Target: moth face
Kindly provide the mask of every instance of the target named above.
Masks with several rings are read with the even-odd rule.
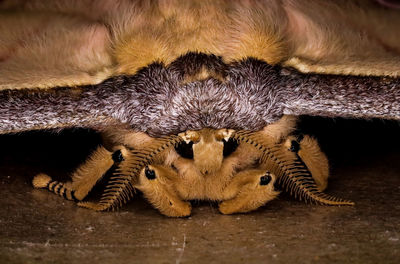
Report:
[[[187,131],[178,135],[184,139],[185,145],[178,152],[184,157],[189,158],[193,158],[194,164],[200,173],[204,175],[212,174],[218,171],[221,167],[223,161],[224,155],[227,156],[227,149],[232,147],[227,146],[231,135],[235,131],[228,129],[220,129],[218,130],[206,128],[198,131]]]

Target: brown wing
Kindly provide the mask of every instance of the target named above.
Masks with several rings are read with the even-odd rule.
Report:
[[[340,1],[328,2],[320,0],[306,1],[262,1],[255,3],[244,1],[179,1],[143,3],[119,0],[112,3],[105,1],[74,1],[58,0],[47,3],[38,0],[28,1],[9,1],[0,3],[0,31],[2,35],[0,46],[0,88],[65,86],[97,83],[112,75],[126,73],[131,74],[155,61],[160,61],[168,64],[189,51],[194,51],[217,55],[229,62],[251,57],[273,64],[282,63],[304,72],[365,75],[400,76],[400,33],[398,29],[400,22],[400,10],[385,8],[374,1]]]
[[[112,74],[113,64],[109,49],[110,45],[109,33],[106,27],[100,23],[88,20],[81,17],[72,17],[60,14],[35,11],[0,11],[0,32],[1,36],[0,47],[0,89],[37,88],[49,88],[59,86],[70,86],[99,83]]]
[[[400,32],[397,28],[400,24],[400,10],[386,8],[373,1],[291,1],[286,8],[289,24],[288,28],[290,38],[294,40],[293,53],[284,64],[288,66],[292,66],[301,71],[306,72],[351,75],[400,76]]]

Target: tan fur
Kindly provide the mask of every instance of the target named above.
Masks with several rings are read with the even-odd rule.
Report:
[[[40,173],[34,177],[32,181],[32,185],[36,188],[45,188],[50,182],[52,180],[50,176],[46,175],[47,174]]]
[[[194,141],[193,149],[194,161],[195,165],[200,173],[207,177],[208,174],[212,174],[219,170],[222,164],[223,156],[223,143],[221,139],[218,140],[216,135],[215,130],[209,129],[204,129],[196,133],[198,140]]]
[[[128,146],[131,148],[136,148],[140,149],[145,147],[147,145],[151,144],[155,139],[145,133],[141,132],[136,132],[129,129],[119,128],[114,128],[106,130],[103,130],[101,135],[103,140],[106,144],[114,147],[121,144]]]
[[[112,74],[112,60],[109,50],[109,33],[104,25],[77,17],[70,17],[44,12],[11,12],[0,12],[0,30],[2,37],[0,43],[0,89],[31,88],[43,88],[59,86],[69,86],[89,84],[97,84]]]
[[[271,174],[272,180],[268,185],[259,185],[260,178],[266,174],[266,170],[247,170],[237,174],[230,184],[228,185],[224,191],[225,196],[233,197],[222,202],[219,207],[220,212],[224,214],[243,213],[258,209],[259,207],[276,198],[279,192],[274,190],[274,183],[276,179],[275,175]]]
[[[207,160],[217,159],[222,161],[218,169],[211,173],[205,174],[201,173],[202,163],[200,169],[196,160],[197,159],[191,160],[179,157],[172,163],[179,172],[180,177],[178,181],[174,183],[175,187],[182,198],[187,200],[194,199],[200,199],[223,200],[224,196],[223,190],[230,182],[237,172],[252,166],[259,154],[251,148],[247,146],[239,146],[236,151],[226,158],[222,160],[222,152],[216,156],[210,156]]]
[[[70,200],[74,200],[75,198],[72,193],[74,192],[74,189],[72,189],[72,183],[70,182],[65,182],[65,183],[52,180],[50,176],[43,173],[40,173],[33,177],[32,184],[34,188],[46,188],[58,195],[65,196],[66,199]]]
[[[285,1],[284,6],[289,21],[288,34],[291,40],[294,55],[283,64],[293,66],[304,72],[311,72],[352,75],[376,75],[399,76],[400,72],[399,64],[400,48],[400,34],[398,30],[400,11],[381,8],[372,1],[320,1],[313,0],[309,1]]]
[[[185,74],[184,79],[182,82],[183,85],[189,83],[196,81],[200,81],[212,78],[213,79],[221,81],[219,82],[224,82],[226,81],[226,77],[217,72],[211,71],[203,66],[198,73],[197,73],[193,75],[186,75]]]
[[[167,64],[189,51],[196,51],[221,56],[226,62],[252,57],[274,64],[279,63],[294,67],[303,72],[346,74],[400,76],[400,35],[398,28],[400,21],[400,11],[381,8],[371,1],[325,1],[321,0],[301,1],[290,0],[256,1],[192,0],[188,1],[170,0],[147,1],[107,0],[92,1],[56,0],[49,3],[40,0],[24,1],[8,1],[0,3],[0,89],[8,89],[38,87],[44,88],[98,83],[114,74],[131,74],[153,62],[160,61]],[[203,72],[197,76],[189,77],[189,81],[206,78]]]
[[[182,217],[190,215],[191,211],[191,206],[189,202],[185,202],[181,199],[173,188],[173,180],[177,179],[178,177],[175,171],[167,167],[158,165],[153,165],[148,168],[156,171],[157,177],[156,179],[152,180],[147,179],[144,174],[144,169],[140,175],[138,184],[135,185],[136,188],[142,191],[146,198],[152,203],[155,208],[159,209],[159,211],[165,215],[176,217]]]
[[[294,131],[296,127],[298,116],[286,115],[276,122],[265,127],[261,132],[261,133],[267,137],[272,139],[274,141],[272,142],[277,142],[283,138],[287,137],[290,133]]]
[[[223,161],[221,168],[213,173],[205,175],[200,172],[196,165],[196,160],[192,161],[179,157],[172,163],[177,170],[179,174],[167,167],[162,165],[153,165],[148,167],[156,172],[157,178],[153,180],[149,180],[144,177],[144,171],[142,171],[139,184],[134,186],[142,191],[152,204],[164,214],[171,216],[184,216],[188,215],[188,205],[177,200],[209,199],[219,201],[230,200],[230,202],[225,203],[221,212],[228,213],[244,212],[253,210],[264,204],[275,197],[278,193],[274,191],[272,185],[257,187],[261,176],[265,175],[266,171],[264,170],[236,172],[252,165],[256,158],[256,153],[248,146],[239,146],[237,151]],[[233,205],[234,201],[244,199],[239,204]],[[173,206],[166,202],[170,200]],[[211,158],[218,158],[212,155]]]
[[[117,127],[119,128],[114,127],[107,130],[103,130],[101,134],[104,146],[110,151],[115,151],[120,148],[120,145],[123,145],[133,149],[142,149],[154,143],[156,140],[145,133],[141,132],[136,132],[129,129]],[[161,162],[161,160],[165,160],[167,164],[171,164],[174,159],[173,156],[178,155],[173,151],[167,151],[156,157],[156,162]]]
[[[75,196],[78,200],[82,200],[89,192],[95,184],[114,163],[111,157],[112,153],[108,151],[102,147],[98,147],[94,153],[92,153],[88,160],[75,171],[72,176],[72,187],[75,191]]]

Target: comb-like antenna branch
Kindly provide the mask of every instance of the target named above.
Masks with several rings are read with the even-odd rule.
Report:
[[[262,139],[256,135],[258,133],[251,133],[244,131],[237,131],[231,136],[240,143],[248,144],[262,151],[263,155],[261,162],[266,165],[268,170],[275,174],[278,178],[277,183],[281,185],[288,193],[301,200],[310,201],[321,204],[328,205],[354,205],[353,202],[337,198],[318,191],[317,186],[310,172],[307,167],[296,154],[283,148],[281,144],[277,144],[272,141],[269,141],[268,138]]]
[[[154,143],[142,150],[138,150],[130,151],[128,155],[124,157],[124,159],[111,177],[107,185],[99,202],[98,203],[82,202],[77,205],[98,211],[102,211],[111,209],[113,210],[125,203],[133,196],[134,190],[134,186],[138,179],[140,173],[144,167],[150,165],[155,159],[160,154],[167,149],[174,147],[184,140],[180,137],[173,134],[172,136],[156,139]]]

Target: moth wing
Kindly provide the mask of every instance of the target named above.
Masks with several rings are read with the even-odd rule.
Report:
[[[336,1],[332,2],[322,1],[293,1],[285,7],[288,19],[288,29],[293,49],[292,55],[282,65],[293,67],[304,73],[315,73],[349,75],[389,76],[396,77],[400,76],[400,32],[397,28],[400,24],[400,9],[391,9],[378,5],[375,1],[358,3],[351,1]]]
[[[108,30],[103,24],[86,18],[82,16],[74,16],[51,12],[33,10],[14,11],[0,9],[0,89],[40,88],[65,87],[92,84],[97,84],[112,75],[113,69],[112,57],[110,50],[111,42]]]
[[[305,72],[352,75],[400,76],[400,33],[398,29],[400,22],[400,10],[384,8],[373,2],[356,3],[347,1],[328,2],[324,1],[292,1],[285,3],[272,2],[255,4],[240,2],[215,3],[193,7],[193,3],[155,4],[143,4],[121,1],[111,4],[106,1],[67,1],[59,0],[44,4],[43,1],[5,1],[0,4],[0,31],[2,38],[0,45],[0,89],[40,87],[69,86],[98,83],[114,74],[133,74],[139,69],[155,61],[169,63],[187,52],[196,50],[221,56],[227,61],[240,60],[251,56],[271,63],[281,63]]]

